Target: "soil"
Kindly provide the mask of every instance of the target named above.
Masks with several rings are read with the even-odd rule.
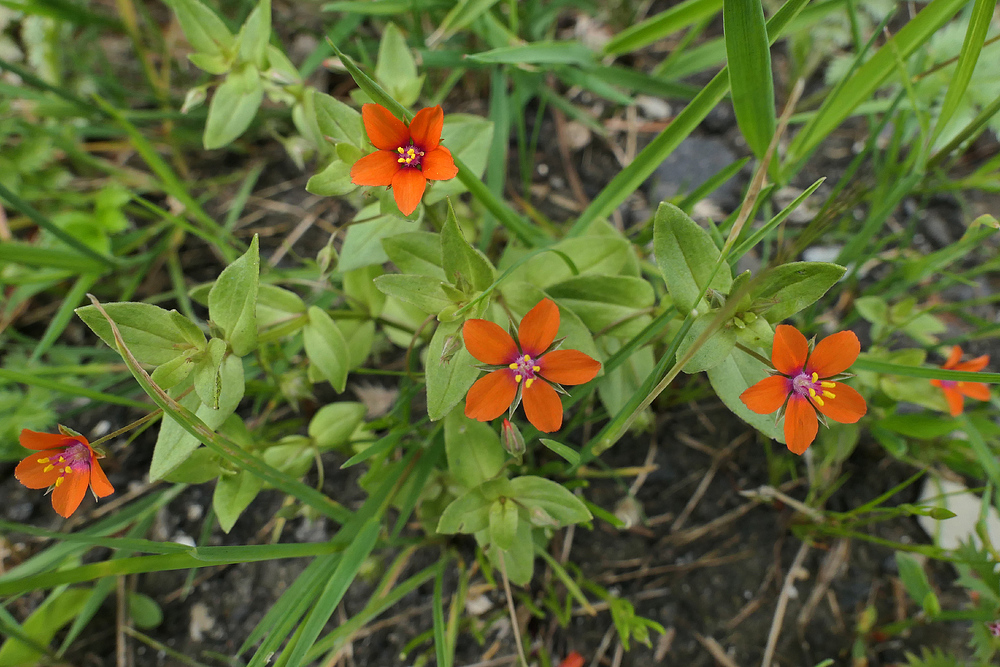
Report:
[[[915,630],[888,638],[877,629],[886,623],[917,618],[917,608],[900,587],[892,549],[869,542],[812,535],[807,550],[793,532],[805,519],[786,502],[761,500],[743,495],[765,485],[781,485],[792,499],[803,500],[806,485],[792,483],[767,453],[781,454],[713,399],[705,381],[696,375],[659,402],[653,432],[631,435],[601,457],[602,464],[611,469],[649,465],[648,475],[630,496],[632,480],[592,479],[584,494],[597,505],[636,520],[632,528],[619,530],[602,521],[554,536],[552,554],[576,564],[584,575],[635,606],[636,613],[662,625],[666,633],[652,633],[649,648],[633,641],[631,651],[621,653],[606,604],[593,617],[577,607],[565,628],[553,620],[521,617],[533,647],[544,646],[557,657],[578,650],[591,665],[753,665],[761,663],[779,604],[786,604],[773,662],[784,667],[808,667],[829,658],[839,665],[889,666],[921,646],[938,646],[956,657],[967,656],[968,623],[917,624]],[[167,650],[128,638],[125,664],[117,657],[114,594],[67,657],[72,664],[99,667],[132,664],[138,667],[185,664],[174,652],[207,665],[239,665],[249,658],[234,653],[269,608],[308,564],[304,558],[198,570],[189,589],[187,570],[128,577],[128,585],[159,602],[164,622],[144,632]],[[690,187],[746,153],[730,109],[724,104],[659,170],[646,189],[635,194],[617,211],[614,222],[623,227],[646,223],[659,198]],[[629,139],[620,133],[562,153],[556,142],[540,145],[532,179],[535,206],[554,219],[567,219],[582,207],[573,179],[592,198],[621,166],[609,144],[624,145]],[[268,258],[310,210],[327,205],[304,193],[304,176],[270,144],[255,156],[267,161],[239,234],[261,233]],[[372,632],[353,642],[346,665],[387,666],[434,661],[432,640],[425,636],[404,658],[404,646],[433,627],[429,583],[394,606]],[[866,503],[915,472],[889,456],[865,434],[842,470],[848,479],[826,502],[827,509],[844,510]],[[483,593],[474,604],[485,640],[481,645],[469,631],[459,635],[455,665],[515,665],[516,655],[502,590]],[[211,505],[212,483],[188,488],[157,516],[151,539],[198,540]],[[12,477],[13,464],[0,464],[0,514],[4,519],[57,529],[63,525],[39,493],[22,488]],[[279,492],[262,492],[227,535],[212,529],[209,544],[247,544],[267,538],[283,499]],[[127,448],[113,446],[107,470],[115,488],[143,493],[154,436],[148,432]],[[966,216],[953,201],[940,201],[927,214],[921,239],[931,250],[955,239]],[[314,257],[331,231],[347,223],[350,211],[334,203],[290,247],[288,256]],[[355,469],[340,471],[341,457],[326,454],[324,490],[351,508],[363,501]],[[821,174],[831,183],[849,159],[843,151],[855,139],[841,135],[803,176],[802,188]],[[317,542],[328,539],[337,528],[325,520],[297,517],[285,521],[281,541]],[[869,527],[867,534],[887,541],[925,543],[929,540],[913,519],[898,519]],[[100,414],[86,413],[75,426],[89,436],[135,418],[127,410],[102,408]],[[929,568],[945,609],[966,603],[950,567]],[[372,582],[362,577],[351,587],[331,628],[361,609],[373,591]],[[40,551],[46,542],[22,535],[7,535],[6,569]],[[218,269],[217,260],[193,245],[184,260],[194,280],[209,280]],[[743,172],[711,199],[725,215],[735,206],[748,173]],[[541,607],[542,582],[554,579],[538,559],[534,583],[514,596]],[[415,556],[401,576],[412,574],[436,560],[439,550],[428,548]],[[22,620],[42,598],[35,594],[15,601],[8,610]],[[80,526],[98,509],[89,498],[71,525]],[[911,486],[887,503],[913,502],[919,490]],[[144,286],[151,292],[168,288],[163,271]],[[454,544],[472,562],[472,542],[460,538]],[[866,610],[875,610],[872,624],[859,633],[859,622]],[[549,114],[541,136],[560,135]],[[446,601],[457,584],[450,575],[444,590]],[[521,179],[512,163],[510,181],[516,188]],[[88,553],[87,561],[106,557],[100,549]],[[636,148],[654,135],[639,132]],[[579,445],[584,436],[577,432],[566,440]],[[796,459],[798,472],[805,475],[804,459]],[[692,393],[706,398],[688,402]]]

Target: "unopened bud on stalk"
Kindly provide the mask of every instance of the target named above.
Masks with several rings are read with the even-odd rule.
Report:
[[[462,338],[456,333],[445,338],[442,347],[440,361],[443,365],[449,363],[454,356],[463,346]]]
[[[505,418],[502,425],[501,432],[501,439],[504,449],[513,456],[517,463],[520,464],[524,453],[526,449],[525,441],[518,427]]]

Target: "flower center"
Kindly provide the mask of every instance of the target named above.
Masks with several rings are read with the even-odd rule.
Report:
[[[944,380],[940,380],[941,387],[947,389],[955,388],[959,384],[958,381]]]
[[[51,458],[47,457],[38,459],[39,463],[48,463],[42,472],[48,472],[54,469],[60,473],[55,483],[56,488],[63,482],[65,475],[90,469],[91,452],[90,448],[81,442],[75,440],[74,443],[64,448],[62,453],[56,457]]]
[[[792,378],[792,391],[801,396],[807,397],[818,406],[824,406],[824,399],[831,399],[835,398],[835,394],[829,390],[836,386],[836,383],[827,381],[820,381],[817,373],[807,374],[803,371]]]
[[[419,150],[412,142],[404,147],[398,147],[397,152],[400,156],[396,161],[404,167],[420,168],[423,156],[425,151]]]
[[[508,366],[511,370],[515,372],[515,380],[518,384],[523,380],[526,388],[531,386],[537,373],[541,370],[539,365],[529,355],[525,354],[518,358]]]

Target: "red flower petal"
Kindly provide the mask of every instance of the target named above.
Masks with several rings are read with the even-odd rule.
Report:
[[[978,400],[985,401],[990,400],[991,396],[989,388],[985,383],[967,382],[962,381],[958,383],[957,388],[964,396],[970,397]]]
[[[379,150],[359,159],[352,167],[350,173],[352,183],[356,185],[377,186],[388,186],[392,184],[393,175],[402,170],[395,153]]]
[[[816,404],[816,408],[822,413],[835,421],[848,424],[855,423],[867,413],[867,406],[863,397],[854,389],[843,383],[835,383],[835,387],[827,391],[834,394],[834,399],[823,395],[823,405]]]
[[[550,385],[540,380],[536,380],[528,385],[527,381],[522,391],[522,400],[526,416],[530,423],[540,431],[547,433],[558,431],[561,426],[563,414],[562,404],[558,394]]]
[[[76,440],[87,443],[86,439],[82,437],[78,438],[66,436],[60,433],[55,434],[39,432],[35,432],[27,429],[23,429],[20,434],[19,441],[22,446],[29,449],[40,450],[58,447],[64,447]]]
[[[100,464],[96,458],[92,458],[91,465],[91,469],[90,486],[94,493],[99,498],[103,498],[113,493],[114,489],[108,480]]]
[[[395,152],[397,148],[408,145],[410,141],[410,133],[405,124],[385,108],[377,104],[370,103],[362,105],[362,117],[365,129],[369,139],[376,148]]]
[[[54,459],[64,452],[62,448],[34,452],[19,463],[14,472],[16,478],[21,484],[30,489],[40,489],[47,488],[54,484],[59,475],[59,471],[54,467],[45,473],[44,469],[50,465],[50,460]],[[50,459],[45,461],[39,461],[39,459]]]
[[[990,359],[989,355],[982,355],[982,356],[963,362],[958,363],[954,365],[953,370],[976,372],[981,371],[988,364]]]
[[[964,404],[964,397],[957,387],[951,386],[942,388],[949,407],[950,414],[954,417],[958,416],[963,412]]]
[[[67,473],[63,478],[62,483],[58,485],[52,493],[52,504],[56,512],[65,518],[69,517],[78,507],[86,493],[89,483],[89,475],[84,471]]]
[[[945,369],[953,369],[955,365],[959,363],[963,354],[961,347],[956,345],[951,348],[949,356],[942,368]]]
[[[559,664],[559,667],[584,667],[585,659],[579,652],[573,651]]]
[[[739,396],[747,408],[758,414],[770,414],[780,409],[788,397],[791,390],[791,381],[786,377],[779,375],[774,375],[763,379],[746,390]]]
[[[426,179],[419,169],[411,168],[403,168],[398,171],[392,179],[392,188],[396,204],[404,215],[409,215],[417,208],[426,187]]]
[[[575,350],[555,350],[544,355],[537,362],[540,368],[539,374],[547,380],[564,385],[577,385],[585,383],[593,379],[601,369],[601,363],[582,352]]]
[[[518,356],[518,350],[513,339],[505,330],[495,323],[481,319],[470,319],[463,324],[462,334],[466,347],[470,354],[479,361],[491,365],[506,365],[515,361]]]
[[[529,311],[521,321],[518,331],[518,339],[523,353],[537,358],[552,344],[558,331],[560,318],[558,307],[552,300],[546,298],[541,301]]]
[[[790,376],[795,375],[802,371],[809,353],[807,340],[795,327],[781,324],[776,327],[772,348],[772,364],[780,373]]]
[[[414,144],[426,152],[434,151],[438,147],[443,126],[443,111],[441,105],[422,109],[414,116],[409,126],[409,132]]]
[[[788,449],[794,453],[800,455],[804,453],[814,440],[818,431],[818,420],[814,409],[809,401],[803,397],[794,394],[789,400],[786,408],[784,426],[784,432]]]
[[[490,421],[498,417],[509,408],[516,394],[517,386],[513,376],[513,372],[508,369],[501,369],[490,373],[476,381],[468,392],[466,400],[465,413],[467,417],[481,421]]]
[[[454,162],[451,152],[444,146],[440,146],[435,149],[426,153],[422,160],[421,166],[422,172],[428,180],[449,180],[457,175],[458,169]]]
[[[807,373],[816,373],[821,378],[827,378],[845,371],[855,362],[860,352],[860,343],[853,331],[847,330],[830,335],[818,343],[810,356],[806,367]]]

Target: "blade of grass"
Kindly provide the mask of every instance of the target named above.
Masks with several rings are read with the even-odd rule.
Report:
[[[452,667],[454,655],[447,651],[447,644],[445,636],[445,627],[443,603],[443,579],[448,558],[446,554],[439,561],[433,589],[432,602],[432,610],[435,654],[437,663],[440,667]]]
[[[641,151],[630,165],[617,174],[583,212],[567,233],[568,237],[579,236],[594,221],[608,216],[633,192],[647,179],[664,160],[697,126],[722,99],[728,90],[728,71],[723,68],[702,90],[646,148]],[[792,19],[808,0],[788,0],[767,24],[769,43],[773,43],[782,33]]]
[[[121,405],[128,407],[146,410],[151,408],[150,404],[119,396],[89,389],[58,381],[51,378],[41,377],[32,373],[27,373],[4,368],[0,368],[0,380],[6,380],[23,384],[47,388],[69,396],[78,396],[100,402]]]
[[[950,370],[934,367],[900,365],[875,359],[862,354],[854,364],[853,369],[879,373],[918,378],[954,381],[993,383],[1000,383],[1000,373],[976,372]]]
[[[41,338],[35,346],[29,361],[34,362],[47,352],[63,332],[73,318],[75,308],[82,303],[86,294],[99,277],[93,274],[82,274],[74,283],[61,302],[58,310],[46,328]]]
[[[96,251],[52,222],[27,202],[11,191],[0,182],[0,198],[4,199],[15,209],[30,219],[36,224],[47,232],[51,234],[86,258],[96,261],[108,268],[114,268],[120,264],[120,259],[107,256]]]
[[[724,29],[731,96],[734,110],[738,125],[752,151],[758,159],[763,157],[774,134],[776,123],[773,82],[769,44],[761,0],[725,0],[723,9]]]
[[[279,664],[302,665],[307,652],[314,644],[322,630],[334,613],[344,595],[377,543],[381,528],[381,521],[374,517],[365,522],[358,534],[344,551],[332,576],[327,582],[323,590],[305,621],[286,659],[284,652],[279,660]]]
[[[960,10],[966,0],[932,0],[892,38],[891,43],[882,47],[830,96],[826,97],[817,114],[793,139],[787,151],[786,163],[793,164],[808,154],[852,113],[859,104],[871,98],[876,89],[895,71],[894,63],[897,52],[900,58],[907,59]]]
[[[996,0],[976,0],[970,18],[968,27],[954,74],[950,78],[948,88],[936,123],[929,142],[930,146],[934,144],[948,124],[961,103],[970,82],[984,44],[993,14],[997,5]]]
[[[685,1],[639,23],[626,28],[613,37],[604,47],[604,54],[615,55],[631,52],[649,45],[677,31],[715,15],[723,6],[722,0],[685,0]]]

